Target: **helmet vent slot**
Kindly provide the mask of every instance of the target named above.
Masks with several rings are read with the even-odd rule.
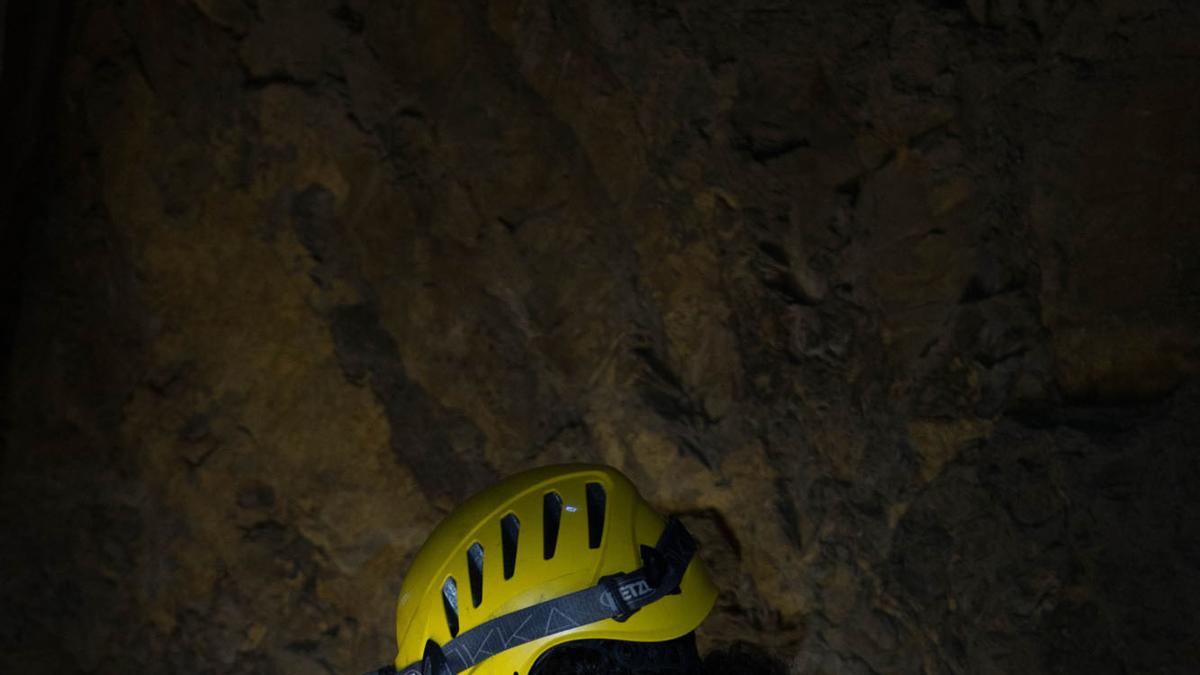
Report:
[[[543,521],[544,559],[548,560],[553,558],[556,550],[561,520],[563,501],[561,496],[555,492],[550,492],[544,495],[543,506]]]
[[[483,572],[484,550],[480,543],[476,542],[467,550],[467,559],[472,601],[472,606],[477,608],[481,604],[483,596]]]
[[[520,526],[519,520],[515,515],[510,513],[501,519],[501,533],[504,576],[505,580],[511,579],[515,570],[516,558]]]
[[[456,637],[459,630],[459,620],[457,590],[457,586],[454,577],[448,577],[443,586],[442,592],[443,598],[443,603],[449,630],[451,637]]]
[[[589,548],[596,549],[600,547],[604,531],[606,504],[606,493],[603,486],[599,483],[587,483],[586,492],[589,542]]]

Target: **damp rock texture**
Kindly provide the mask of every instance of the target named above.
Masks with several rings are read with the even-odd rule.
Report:
[[[1200,6],[1176,0],[731,0],[667,1],[80,0],[39,18],[38,3],[9,3],[2,77],[27,93],[6,100],[5,289],[0,657],[5,673],[356,673],[393,657],[392,606],[407,563],[433,525],[468,494],[524,467],[563,461],[603,462],[622,468],[662,510],[682,515],[723,590],[699,641],[729,662],[793,673],[1185,673],[1200,663],[1200,384]]]

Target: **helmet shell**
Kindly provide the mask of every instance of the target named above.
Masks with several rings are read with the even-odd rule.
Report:
[[[543,467],[517,474],[470,498],[435,528],[413,560],[399,593],[396,624],[398,648],[395,664],[398,669],[421,660],[428,639],[444,646],[457,634],[511,612],[596,585],[604,575],[637,570],[641,565],[640,545],[654,546],[667,523],[640,495],[630,480],[614,468],[598,465],[572,464]],[[694,630],[711,610],[718,591],[699,558],[694,556],[680,584],[680,591],[645,606],[622,623],[609,619],[577,627],[520,645],[494,655],[464,672],[473,674],[526,675],[541,654],[559,644],[580,639],[607,639],[648,642],[671,640]],[[519,523],[515,560],[506,579],[502,550],[502,519],[514,515]],[[589,534],[589,505],[599,512],[594,500],[589,504],[588,484],[599,485],[603,492],[603,529],[598,543]],[[553,532],[553,513],[545,519],[547,494],[561,497],[557,538],[547,535],[547,524]],[[444,589],[451,578],[456,589],[458,631],[453,634]],[[471,580],[469,556],[475,543],[482,549],[482,574]],[[553,554],[547,557],[546,539],[555,539]]]

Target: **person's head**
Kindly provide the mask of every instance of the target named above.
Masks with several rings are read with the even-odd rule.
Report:
[[[397,612],[398,652],[393,670],[408,675],[453,675],[464,672],[524,675],[642,675],[689,675],[700,671],[693,633],[712,608],[718,591],[695,553],[696,544],[679,521],[664,519],[644,500],[626,477],[608,466],[566,465],[541,468],[518,474],[471,498],[438,525],[415,557],[401,587]]]
[[[532,669],[530,675],[698,675],[701,671],[701,663],[692,632],[679,638],[658,642],[635,642],[612,640],[583,640],[564,643],[550,649],[540,657]]]

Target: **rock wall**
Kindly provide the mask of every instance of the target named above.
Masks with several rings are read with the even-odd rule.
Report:
[[[1200,385],[1200,8],[1175,0],[705,1],[692,2],[94,0],[71,7],[39,161],[17,158],[31,173],[7,230],[15,287],[5,386],[1,659],[8,672],[350,673],[376,666],[393,655],[392,606],[406,564],[431,527],[464,496],[524,466],[563,461],[606,462],[625,470],[662,509],[683,515],[724,590],[700,636],[703,649],[758,650],[794,673],[1188,672],[1200,658],[1200,504],[1191,496],[1199,476]]]

